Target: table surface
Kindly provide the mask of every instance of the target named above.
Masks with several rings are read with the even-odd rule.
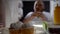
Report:
[[[60,28],[60,25],[56,25],[52,22],[47,22],[48,28]]]

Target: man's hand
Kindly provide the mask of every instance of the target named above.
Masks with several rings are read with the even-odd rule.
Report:
[[[43,13],[41,12],[35,12],[31,15],[37,17],[41,15]]]
[[[31,15],[35,17],[39,17],[44,21],[48,21],[44,14],[41,12],[35,12]]]

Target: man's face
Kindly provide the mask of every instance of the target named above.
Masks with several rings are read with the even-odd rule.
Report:
[[[44,4],[41,2],[37,2],[36,6],[34,7],[36,7],[36,11],[41,12],[42,12],[44,8]]]

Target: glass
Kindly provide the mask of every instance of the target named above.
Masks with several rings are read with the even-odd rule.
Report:
[[[54,14],[54,24],[59,25],[60,25],[60,9],[59,2],[58,1],[60,0],[56,0],[56,5],[58,6],[55,7]]]
[[[60,6],[56,6],[54,12],[54,24],[60,25]]]
[[[9,29],[10,34],[34,34],[34,27],[31,27],[27,28],[22,28],[17,30],[15,29]]]
[[[25,28],[21,29],[21,33],[24,34],[34,34],[34,27],[29,27],[31,28]]]

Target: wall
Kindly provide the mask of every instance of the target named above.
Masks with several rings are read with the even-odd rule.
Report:
[[[2,0],[0,0],[0,27],[3,27],[5,24],[5,10]]]
[[[56,2],[54,1],[50,1],[50,9],[51,17],[55,16],[54,15],[53,12],[54,14],[54,9],[56,5]]]
[[[6,13],[5,18],[5,27],[8,27],[9,28],[11,23],[14,23],[18,21],[18,4],[20,3],[17,3],[21,0],[3,0],[3,1],[5,8],[5,15]]]

